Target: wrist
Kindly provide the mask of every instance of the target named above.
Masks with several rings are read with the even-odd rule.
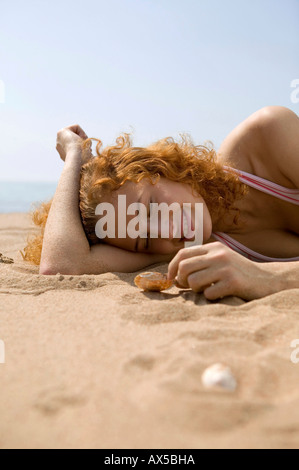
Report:
[[[272,294],[284,290],[294,288],[292,276],[289,275],[289,266],[286,265],[289,263],[277,262],[272,262],[270,263],[263,263],[262,266],[263,271],[267,273],[267,280],[266,284],[270,294]]]
[[[71,144],[67,147],[66,151],[66,155],[65,162],[72,160],[79,160],[81,163],[82,159],[82,147],[77,144]]]

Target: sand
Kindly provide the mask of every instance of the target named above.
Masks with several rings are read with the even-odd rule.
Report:
[[[232,296],[216,302],[207,301],[203,295],[174,287],[163,293],[145,293],[138,290],[133,284],[134,274],[109,273],[95,276],[40,276],[37,268],[23,261],[19,251],[24,245],[32,224],[26,214],[1,214],[0,219],[0,253],[15,260],[14,264],[0,263],[0,339],[5,343],[6,363],[0,365],[0,448],[58,448],[145,449],[250,448],[299,448],[299,365],[291,361],[291,342],[299,336],[299,289],[287,290],[249,303]],[[237,391],[211,390],[203,388],[201,377],[206,368],[218,361],[230,367],[237,381]],[[155,270],[166,273],[167,265],[156,265]]]

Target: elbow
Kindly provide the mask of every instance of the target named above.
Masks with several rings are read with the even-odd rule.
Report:
[[[40,265],[39,270],[39,274],[42,275],[55,275],[56,273],[51,269],[50,268],[50,267],[44,265]]]
[[[39,274],[42,275],[53,276],[58,274],[67,275],[79,275],[84,274],[78,267],[72,266],[64,266],[45,264],[41,264],[39,268]]]
[[[55,275],[61,272],[60,271],[60,270],[50,266],[46,265],[41,265],[39,268],[39,274],[42,275]]]

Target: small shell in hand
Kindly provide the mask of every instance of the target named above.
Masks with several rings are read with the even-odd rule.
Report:
[[[237,386],[236,380],[231,371],[229,367],[222,364],[215,364],[205,370],[202,376],[202,381],[203,385],[207,388],[215,388],[213,387],[225,389],[229,391],[235,391]]]
[[[145,272],[136,276],[134,280],[136,286],[146,291],[160,291],[165,290],[169,288],[173,285],[173,281],[167,279],[167,275],[162,273],[154,272]]]

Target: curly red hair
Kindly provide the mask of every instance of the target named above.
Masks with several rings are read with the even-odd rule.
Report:
[[[232,172],[225,172],[221,163],[217,162],[216,153],[211,143],[204,145],[194,145],[189,135],[185,134],[181,135],[181,142],[176,142],[171,136],[157,141],[147,147],[133,147],[129,133],[123,133],[116,140],[116,145],[108,146],[101,151],[102,143],[99,139],[89,139],[83,142],[83,149],[89,148],[92,140],[97,140],[96,151],[97,155],[82,166],[80,182],[80,199],[79,203],[82,222],[85,232],[90,244],[95,244],[100,242],[95,233],[95,225],[99,218],[95,214],[95,208],[104,199],[106,195],[119,188],[127,181],[139,182],[144,178],[149,178],[153,185],[161,176],[176,182],[186,183],[190,185],[194,193],[203,197],[212,217],[220,217],[232,211],[236,211],[234,222],[237,226],[240,212],[234,205],[235,201],[243,197],[249,188],[239,180],[238,176]],[[24,250],[23,258],[36,264],[40,263],[44,231],[51,204],[51,201],[43,204],[32,213],[33,221],[41,230],[40,234],[29,240]],[[230,163],[226,158],[226,166]]]

